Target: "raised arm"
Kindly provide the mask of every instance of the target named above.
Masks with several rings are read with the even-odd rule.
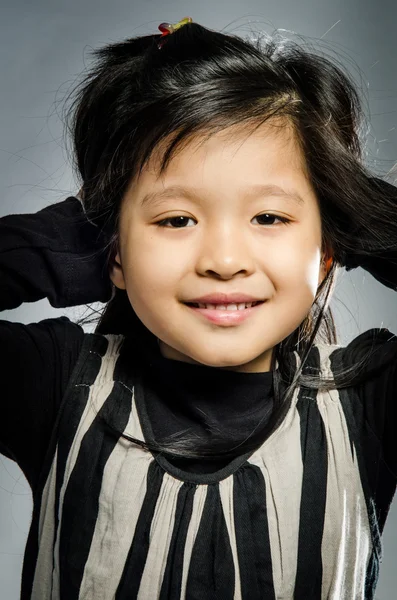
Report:
[[[12,214],[0,218],[0,310],[14,309],[24,302],[34,302],[46,297],[54,308],[74,306],[97,301],[106,302],[111,298],[111,282],[105,270],[105,257],[97,229],[85,216],[80,200],[74,197],[70,197],[65,200],[47,207],[33,214]]]
[[[105,271],[105,261],[96,227],[86,219],[80,201],[74,197],[69,198],[33,214],[8,215],[0,219],[0,310],[13,309],[25,302],[32,302],[47,297],[52,306],[58,308],[98,301],[106,302],[111,296],[111,282]],[[34,490],[48,447],[58,410],[71,373],[77,360],[85,334],[82,328],[65,317],[59,317],[28,324],[0,320],[0,376],[2,383],[0,393],[0,452],[17,462]]]

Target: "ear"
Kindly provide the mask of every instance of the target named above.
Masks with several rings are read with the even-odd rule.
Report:
[[[109,271],[109,276],[111,280],[116,287],[120,289],[126,289],[126,286],[119,252],[117,251],[116,255],[112,259],[110,262]]]
[[[319,272],[318,287],[319,287],[327,275],[332,265],[332,255],[328,249],[323,255],[321,260]]]

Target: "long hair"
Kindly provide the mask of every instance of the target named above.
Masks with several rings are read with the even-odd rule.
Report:
[[[114,259],[118,245],[120,204],[131,180],[139,176],[155,150],[164,148],[160,170],[162,175],[173,156],[196,135],[212,135],[233,125],[245,126],[248,133],[271,118],[292,128],[305,158],[308,177],[318,198],[322,225],[322,250],[327,249],[333,258],[332,266],[319,288],[310,312],[296,330],[274,348],[271,366],[274,384],[274,405],[269,421],[263,427],[259,422],[251,435],[232,447],[227,430],[208,447],[184,431],[150,445],[107,426],[114,433],[150,450],[184,458],[207,458],[232,457],[257,447],[277,428],[289,408],[294,391],[300,386],[326,390],[358,384],[372,355],[371,349],[355,364],[343,368],[331,378],[302,372],[307,357],[314,343],[337,344],[336,329],[329,303],[338,271],[350,254],[376,255],[396,244],[397,232],[391,232],[390,221],[395,222],[395,205],[363,165],[360,137],[363,113],[358,92],[347,74],[327,58],[306,50],[294,42],[278,41],[270,37],[246,40],[190,23],[168,36],[161,50],[157,46],[160,35],[141,36],[93,50],[95,62],[72,93],[74,98],[67,115],[67,128],[73,143],[74,166],[82,182],[82,198],[87,217],[101,229],[109,268]],[[115,289],[100,318],[94,333],[132,335],[139,344],[151,343],[154,337],[135,314],[125,290]],[[294,368],[294,350],[300,355],[299,368]]]

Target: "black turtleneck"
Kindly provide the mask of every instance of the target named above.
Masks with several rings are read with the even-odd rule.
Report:
[[[245,373],[170,359],[163,356],[157,343],[152,343],[144,346],[143,357],[143,376],[145,406],[153,433],[154,439],[158,441],[179,431],[188,430],[186,434],[193,434],[199,437],[201,443],[206,442],[211,448],[211,440],[227,435],[228,445],[232,446],[244,440],[262,420],[261,428],[265,425],[270,416],[273,404],[273,372]],[[193,472],[214,472],[230,462],[230,458],[220,460],[206,459],[179,459],[172,458],[171,462],[183,470]],[[240,454],[244,453],[243,445]]]

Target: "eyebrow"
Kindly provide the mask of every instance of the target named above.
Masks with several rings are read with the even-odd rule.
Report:
[[[141,208],[153,203],[157,203],[165,199],[174,197],[175,196],[184,196],[199,201],[200,195],[192,188],[188,188],[178,185],[174,185],[159,191],[149,192],[143,197],[139,204]],[[274,184],[254,184],[245,188],[245,196],[263,196],[270,195],[284,197],[287,199],[291,199],[300,205],[304,205],[304,200],[296,191],[292,190],[284,189]]]

